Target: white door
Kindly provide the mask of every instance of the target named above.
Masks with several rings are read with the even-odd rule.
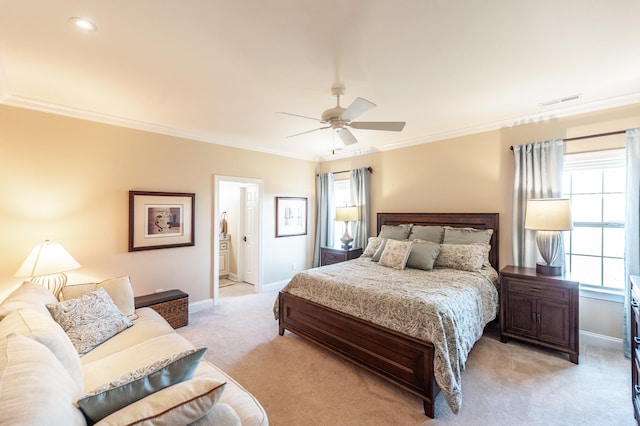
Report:
[[[248,283],[258,285],[258,269],[259,243],[258,228],[259,230],[258,186],[250,184],[242,188],[242,200],[243,204],[242,208],[243,214],[243,234],[240,239],[242,247],[242,256],[243,280]]]

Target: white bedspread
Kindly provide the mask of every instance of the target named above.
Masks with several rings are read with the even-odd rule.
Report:
[[[498,308],[498,273],[491,267],[478,272],[467,272],[450,269],[436,269],[429,271],[413,269],[397,270],[379,265],[368,258],[359,258],[350,261],[308,270],[296,274],[282,291],[286,292],[424,341],[432,342],[435,350],[434,363],[435,378],[447,402],[454,413],[458,413],[462,402],[461,383],[461,372],[465,365],[468,354],[475,343],[482,335],[485,325],[496,317]],[[274,311],[277,320],[277,299]]]

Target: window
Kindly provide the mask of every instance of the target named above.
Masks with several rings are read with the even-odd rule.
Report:
[[[624,289],[625,209],[625,149],[603,151],[565,155],[564,165],[563,186],[564,196],[570,197],[572,206],[573,230],[564,234],[566,268],[578,282],[585,288],[620,291]]]
[[[334,206],[339,207],[352,205],[351,198],[351,192],[350,181],[347,177],[347,179],[334,180]],[[334,228],[334,241],[339,244],[341,238],[344,233],[344,222],[339,222],[341,223],[336,222]]]

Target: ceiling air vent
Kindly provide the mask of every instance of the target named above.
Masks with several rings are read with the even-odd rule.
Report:
[[[576,94],[564,97],[543,102],[542,101],[539,105],[544,107],[552,105],[557,104],[573,101],[578,99],[582,97],[582,94]]]

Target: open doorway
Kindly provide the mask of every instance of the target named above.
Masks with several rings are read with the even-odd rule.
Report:
[[[214,234],[212,251],[214,303],[220,298],[220,283],[232,281],[244,282],[253,286],[254,292],[260,292],[262,287],[262,257],[261,253],[262,205],[263,181],[259,179],[224,176],[214,176],[214,205],[213,230]],[[222,231],[225,223],[226,233]]]

